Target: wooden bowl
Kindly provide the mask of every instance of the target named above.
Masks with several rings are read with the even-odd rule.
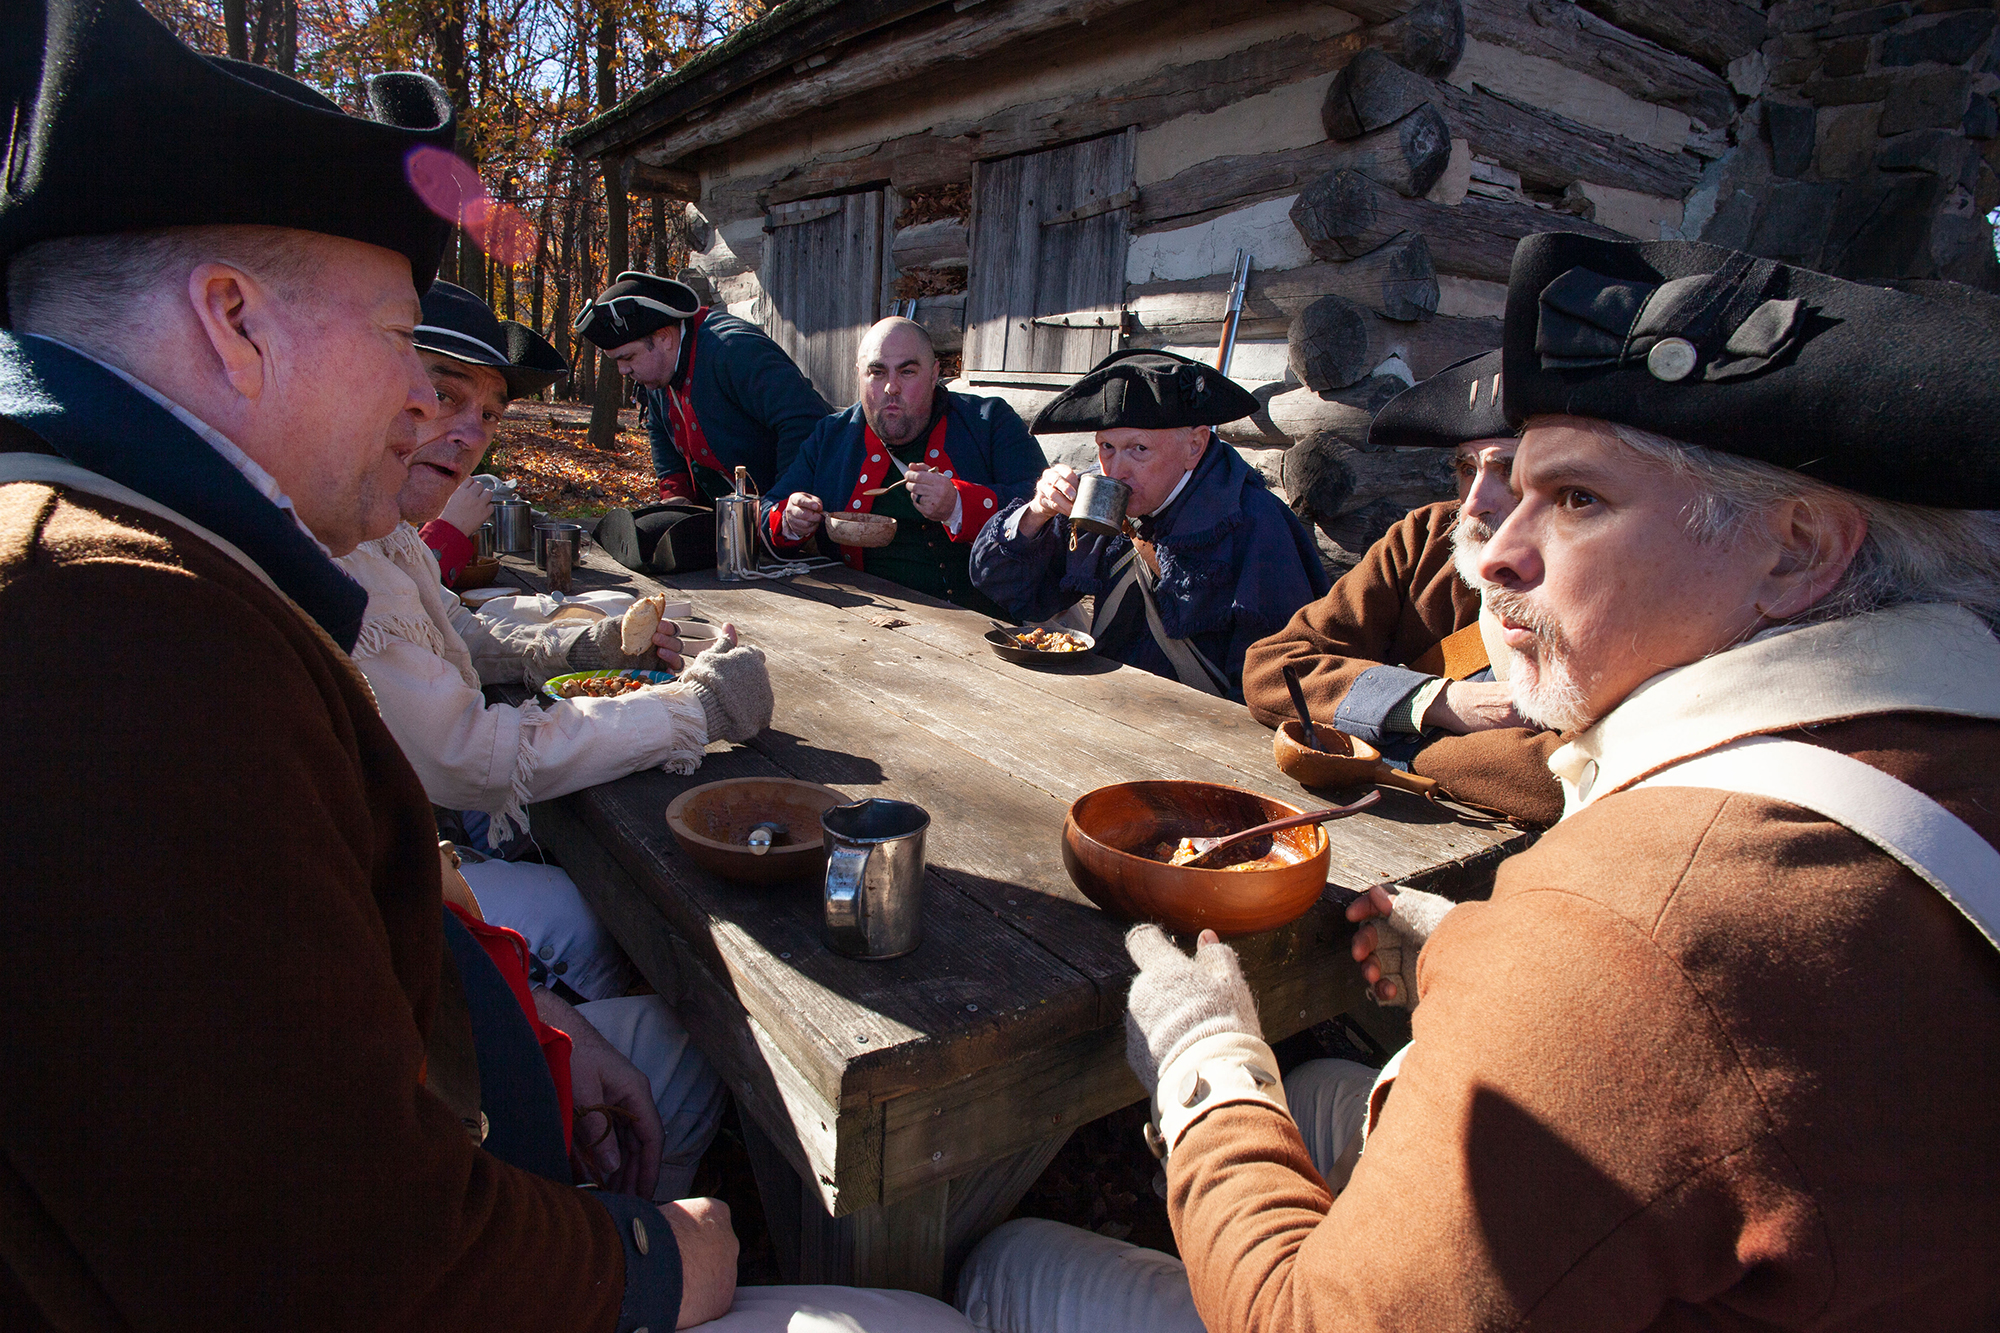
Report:
[[[1273,756],[1280,771],[1305,787],[1341,787],[1370,782],[1428,796],[1437,786],[1436,780],[1390,768],[1375,747],[1324,724],[1315,724],[1315,736],[1321,748],[1309,748],[1304,742],[1302,724],[1295,719],[1283,723],[1274,733]]]
[[[893,517],[863,513],[845,514],[826,514],[823,524],[828,537],[838,545],[870,548],[883,547],[893,542],[897,529],[897,521]]]
[[[477,589],[489,583],[497,576],[501,562],[496,556],[483,559],[476,559],[464,565],[454,583],[455,589]]]
[[[820,815],[834,806],[849,803],[847,798],[825,786],[792,779],[754,777],[723,780],[688,789],[666,808],[666,823],[682,850],[699,865],[722,878],[746,884],[771,884],[810,879],[823,873],[826,858]],[[747,840],[752,828],[769,820],[785,826],[789,840],[760,855],[752,853]]]
[[[1305,810],[1238,787],[1200,782],[1160,780],[1115,784],[1087,793],[1071,805],[1063,832],[1064,863],[1074,883],[1101,909],[1129,920],[1159,922],[1181,933],[1209,928],[1227,936],[1269,929],[1294,920],[1310,908],[1324,890],[1331,843],[1323,829],[1314,825],[1274,834],[1271,855],[1285,863],[1253,870],[1208,870],[1169,866],[1149,853],[1159,844],[1191,836],[1220,836]]]

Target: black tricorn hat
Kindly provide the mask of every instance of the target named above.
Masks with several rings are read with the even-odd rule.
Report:
[[[1131,349],[1109,355],[1041,410],[1030,427],[1033,434],[1092,432],[1121,428],[1158,429],[1224,424],[1250,416],[1260,409],[1254,397],[1217,369],[1176,354],[1152,349]]]
[[[1391,398],[1375,416],[1369,434],[1370,445],[1379,448],[1412,447],[1451,447],[1477,440],[1512,437],[1516,432],[1504,413],[1502,394],[1502,351],[1498,349],[1459,361]]]
[[[557,350],[525,324],[499,320],[485,302],[467,289],[439,279],[422,298],[423,322],[416,327],[414,342],[419,347],[466,363],[492,367],[506,379],[510,399],[537,392],[569,374],[569,365]]]
[[[1526,237],[1515,252],[1505,321],[1504,406],[1517,425],[1535,414],[1563,414],[1611,421],[1793,470],[1821,481],[1881,499],[1948,508],[2000,508],[2000,454],[1993,425],[2000,411],[2000,298],[1950,284],[1867,285],[1717,247],[1688,242],[1615,242],[1555,232]]]
[[[637,271],[619,273],[616,280],[581,310],[573,323],[574,330],[597,346],[608,351],[695,316],[703,305],[692,287],[677,280]]]
[[[419,293],[429,286],[452,225],[420,200],[407,175],[407,158],[420,147],[451,150],[457,127],[449,99],[434,81],[413,73],[378,75],[367,83],[372,120],[350,115],[305,83],[259,66],[201,55],[181,43],[134,0],[11,0],[0,7],[0,107],[12,111],[0,190],[0,265],[30,244],[53,239],[204,225],[262,225],[318,232],[375,245],[406,256]]]

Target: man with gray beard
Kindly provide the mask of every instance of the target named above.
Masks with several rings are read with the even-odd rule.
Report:
[[[1327,595],[1298,610],[1284,629],[1252,646],[1245,659],[1244,697],[1254,716],[1273,728],[1295,716],[1283,671],[1295,666],[1314,718],[1380,750],[1389,762],[1438,780],[1452,796],[1532,824],[1548,825],[1561,816],[1561,794],[1545,763],[1559,742],[1553,733],[1526,725],[1514,708],[1493,622],[1480,614],[1482,582],[1475,572],[1483,546],[1514,505],[1507,479],[1517,440],[1502,411],[1501,354],[1497,351],[1459,362],[1391,400],[1374,419],[1370,443],[1376,448],[1451,448],[1458,480],[1458,499],[1416,509],[1381,538]],[[1393,979],[1377,991],[1385,1002],[1397,992]]]
[[[1417,959],[1415,1035],[1366,1097],[1364,1149],[1342,1183],[1314,1171],[1232,950],[1205,934],[1192,960],[1150,925],[1133,930],[1127,1054],[1155,1098],[1151,1139],[1166,1157],[1169,1209],[1199,1324],[1207,1329],[1971,1329],[2000,1325],[2000,1063],[1988,1057],[2000,1034],[2000,453],[1990,425],[2000,407],[2000,299],[1946,283],[1876,288],[1704,245],[1548,235],[1524,239],[1514,259],[1505,334],[1505,410],[1524,428],[1511,476],[1518,503],[1480,556],[1520,712],[1570,733],[1550,762],[1566,795],[1562,822],[1500,868],[1491,899],[1452,908]],[[1007,1279],[974,1253],[959,1288],[992,1308]]]

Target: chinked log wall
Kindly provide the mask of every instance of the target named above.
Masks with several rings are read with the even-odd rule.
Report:
[[[1721,71],[1763,39],[1761,7],[1732,0],[1345,0],[1360,27],[1301,31],[1100,87],[1079,87],[961,116],[944,100],[931,127],[749,175],[723,176],[707,169],[698,227],[734,240],[705,248],[695,261],[742,296],[755,290],[756,220],[776,204],[886,183],[904,194],[972,180],[972,163],[1130,127],[1196,136],[1260,98],[1286,111],[1262,139],[1222,136],[1227,152],[1204,160],[1182,149],[1162,179],[1139,179],[1127,300],[1131,345],[1210,345],[1219,333],[1229,278],[1220,269],[1242,243],[1256,260],[1239,336],[1251,343],[1319,330],[1309,358],[1317,385],[1273,384],[1262,394],[1273,406],[1236,432],[1244,444],[1280,445],[1326,430],[1359,447],[1388,372],[1422,376],[1498,342],[1500,298],[1516,240],[1531,231],[1561,229],[1652,238],[1671,227],[1741,103]],[[933,11],[879,38],[851,43],[815,81],[729,103],[656,135],[633,155],[654,167],[700,166],[734,136],[764,134],[787,96],[817,117],[837,116],[866,90],[929,73],[928,87],[1029,77],[1085,41],[1098,50],[1158,28],[1160,15],[1101,0],[1019,0]],[[933,221],[893,239],[896,265],[959,261],[963,232]],[[1268,13],[1271,6],[1224,0],[1201,7],[1205,30]],[[1143,271],[1140,256],[1195,246],[1212,259],[1170,261],[1165,277]],[[1334,319],[1325,302],[1361,318]]]

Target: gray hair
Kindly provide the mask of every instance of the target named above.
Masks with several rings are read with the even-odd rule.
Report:
[[[322,268],[324,248],[316,234],[268,226],[200,226],[47,240],[27,247],[12,257],[5,268],[8,319],[16,329],[98,344],[115,339],[153,292],[171,284],[178,293],[195,267],[207,262],[227,263],[252,275],[287,300],[296,300],[310,291]]]
[[[1868,531],[1851,564],[1831,591],[1792,623],[1817,623],[1913,604],[1955,604],[1971,611],[2000,633],[2000,511],[1949,509],[1882,500],[1837,487],[1785,468],[1686,443],[1622,423],[1606,423],[1623,445],[1695,486],[1698,494],[1685,513],[1689,533],[1698,543],[1727,546],[1741,539],[1759,516],[1780,501],[1799,500],[1808,505],[1849,505],[1861,511]]]

